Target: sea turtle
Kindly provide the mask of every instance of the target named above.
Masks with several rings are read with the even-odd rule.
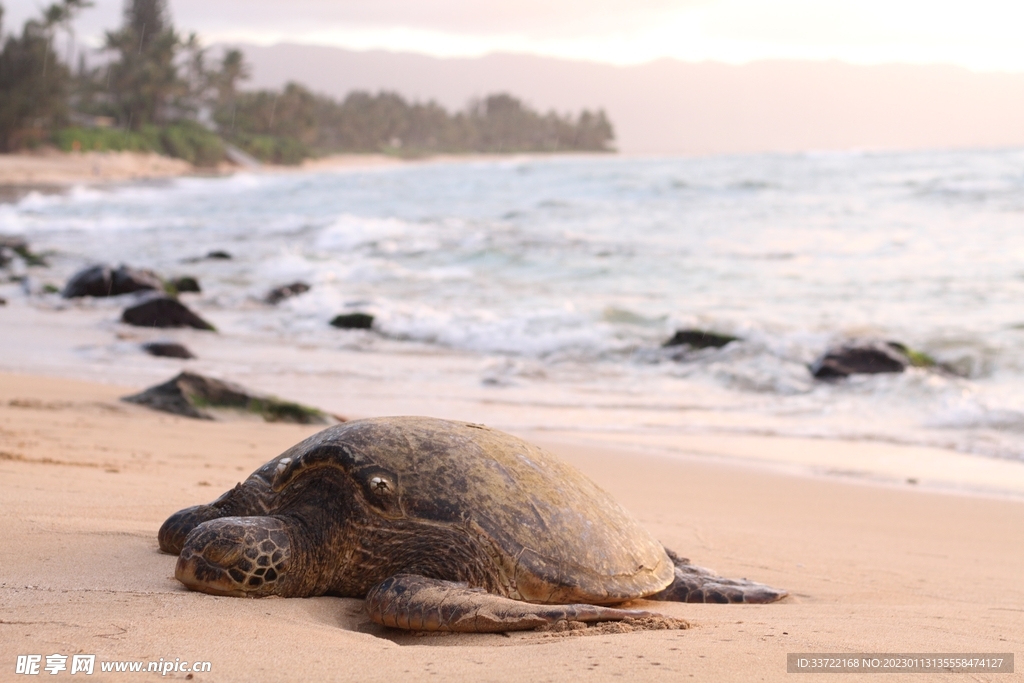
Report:
[[[516,437],[480,425],[419,417],[387,417],[348,422],[317,433],[276,457],[212,503],[187,508],[171,516],[158,531],[161,550],[179,555],[174,576],[191,589],[218,595],[303,597],[325,595],[366,598],[369,615],[378,625],[417,630],[488,632],[532,629],[562,621],[600,622],[656,616],[648,612],[608,607],[637,598],[691,602],[774,602],[787,592],[745,580],[724,579],[667,551],[601,488],[553,455]]]

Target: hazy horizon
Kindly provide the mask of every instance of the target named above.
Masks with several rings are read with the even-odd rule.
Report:
[[[216,4],[198,0],[167,0],[171,17],[183,35],[195,31],[208,43],[241,42],[266,46],[286,42],[361,50],[409,51],[440,57],[474,57],[507,52],[626,65],[642,64],[661,58],[743,64],[766,59],[840,60],[853,64],[950,64],[982,71],[1024,72],[1024,52],[1019,49],[1018,27],[1024,23],[1024,4],[1007,0],[974,0],[968,12],[958,3],[936,3],[923,0],[721,0],[522,0],[481,4],[472,0],[379,0],[374,4],[347,0],[294,0],[286,5],[268,0],[222,0]],[[99,47],[104,32],[120,24],[124,0],[96,0],[75,20],[75,31],[82,44]],[[4,0],[6,28],[18,30],[25,19],[40,13],[38,0]]]

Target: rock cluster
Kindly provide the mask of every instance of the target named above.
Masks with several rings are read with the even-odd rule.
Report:
[[[953,372],[950,368],[939,364],[927,354],[914,350],[899,341],[863,340],[851,340],[828,349],[807,368],[816,379],[828,380],[842,378],[857,374],[902,373],[909,367],[933,368],[946,372]],[[684,347],[690,350],[709,348],[722,348],[732,342],[743,340],[734,336],[698,329],[681,329],[663,343],[662,347]],[[687,355],[672,355],[673,360],[687,360]]]
[[[901,373],[909,367],[936,367],[936,362],[925,354],[911,349],[900,342],[868,340],[866,341],[852,341],[828,350],[809,367],[811,374],[818,379],[833,379],[846,377],[855,374]]]

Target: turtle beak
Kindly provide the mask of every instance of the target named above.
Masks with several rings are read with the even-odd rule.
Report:
[[[278,520],[267,517],[226,517],[202,523],[193,529],[185,539],[175,570],[175,578],[190,589],[215,595],[260,597],[280,594],[280,580],[289,566],[290,555],[287,534]]]

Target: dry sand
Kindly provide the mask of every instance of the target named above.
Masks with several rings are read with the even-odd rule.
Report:
[[[563,681],[567,680],[724,681],[785,680],[788,652],[1016,652],[1020,672],[1024,645],[1024,497],[982,497],[770,471],[739,460],[657,455],[590,438],[525,435],[555,451],[609,490],[669,547],[726,575],[743,576],[790,589],[792,595],[781,603],[759,606],[635,602],[692,623],[692,629],[569,637],[535,633],[420,637],[387,632],[368,624],[359,600],[334,598],[249,600],[190,593],[173,579],[174,557],[158,552],[155,533],[164,518],[181,507],[209,501],[314,429],[291,425],[201,422],[153,412],[116,400],[139,387],[115,387],[60,379],[0,374],[0,506],[3,510],[3,553],[0,562],[0,680],[27,680],[14,674],[17,654],[96,654],[98,660],[206,660],[212,671],[194,674],[193,681],[314,680],[393,681],[432,680]],[[1019,673],[945,676],[943,680],[1004,681],[1024,679]],[[98,672],[88,680],[130,680],[147,674]],[[845,457],[870,456],[871,444],[844,445]],[[756,438],[758,450],[787,449],[792,443]],[[718,443],[720,455],[742,455],[745,447]],[[904,673],[883,679],[924,681],[935,677]]]

